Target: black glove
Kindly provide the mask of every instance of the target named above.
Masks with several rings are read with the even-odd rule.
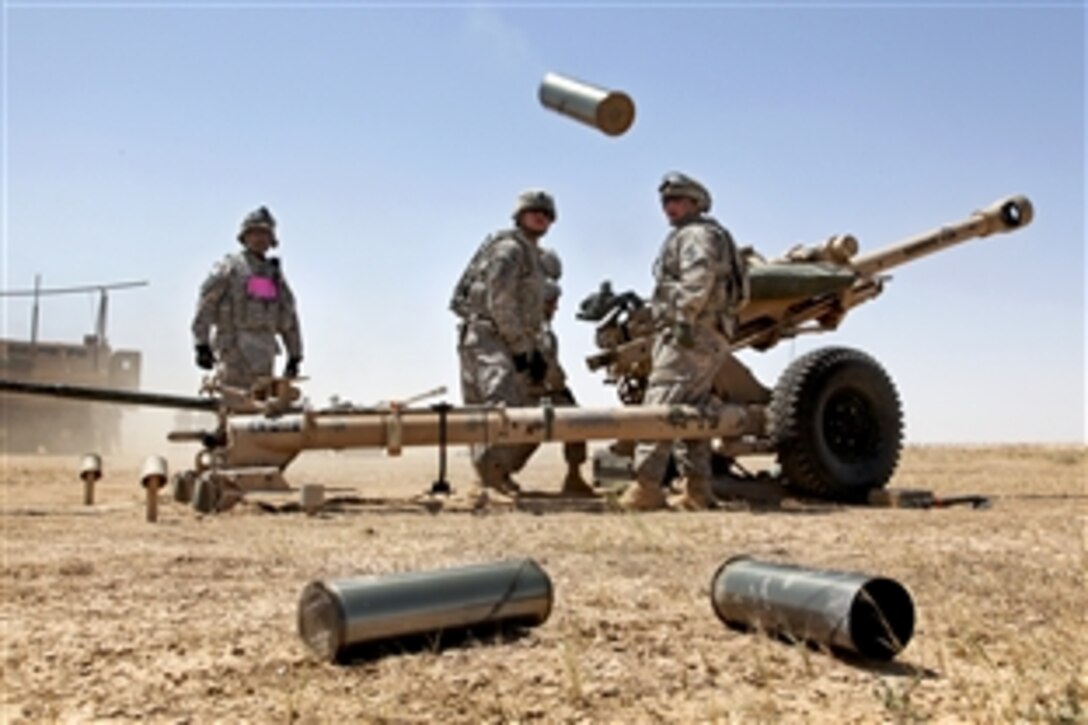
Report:
[[[521,353],[513,355],[514,368],[518,372],[527,372],[530,378],[534,382],[539,383],[543,382],[549,365],[539,350],[534,350],[530,353]]]
[[[206,370],[211,370],[215,365],[216,360],[211,348],[208,344],[199,344],[195,346],[196,358],[196,365],[200,368]]]
[[[289,357],[284,368],[283,376],[286,378],[295,378],[299,376],[299,367],[302,361],[302,357]]]
[[[544,382],[548,367],[547,361],[539,350],[534,350],[528,361],[528,370],[530,379],[536,383],[540,383]]]

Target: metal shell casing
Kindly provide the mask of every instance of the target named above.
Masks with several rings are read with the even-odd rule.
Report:
[[[89,453],[81,456],[79,471],[80,478],[85,480],[90,478],[92,481],[102,477],[102,464],[101,455],[94,453]]]
[[[812,569],[788,565],[757,561],[744,555],[727,560],[715,573],[711,582],[711,597],[714,611],[723,622],[734,627],[761,629],[770,633],[858,653],[868,658],[889,660],[905,648],[913,633],[915,618],[913,603],[907,589],[891,579],[856,573]]]
[[[402,573],[310,582],[302,591],[298,611],[299,634],[308,647],[325,661],[340,661],[352,647],[363,644],[395,640],[399,638],[498,624],[536,626],[546,621],[552,609],[553,587],[547,574],[534,559],[519,559],[433,571]]]
[[[546,73],[538,89],[538,96],[542,105],[595,128],[610,136],[619,136],[626,132],[634,121],[635,107],[630,97],[622,92],[603,89],[578,80],[553,73]]]

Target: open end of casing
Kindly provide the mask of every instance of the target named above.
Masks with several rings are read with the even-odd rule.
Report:
[[[338,597],[321,582],[312,582],[305,587],[300,598],[298,613],[298,630],[303,641],[322,659],[331,662],[336,660],[343,645],[346,617]]]
[[[884,578],[877,578],[864,583],[854,598],[850,612],[850,634],[857,651],[864,656],[874,659],[890,660],[905,648],[913,633],[915,620],[914,606],[910,595],[903,586],[892,580]]]

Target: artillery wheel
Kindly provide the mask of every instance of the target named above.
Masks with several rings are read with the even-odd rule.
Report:
[[[733,466],[734,460],[732,457],[716,452],[712,452],[710,461],[711,467],[711,472],[713,476],[726,476],[733,474]]]
[[[208,475],[202,475],[197,480],[193,492],[191,502],[193,507],[197,512],[206,514],[210,513],[214,513],[218,510],[220,495],[220,487],[218,482]]]
[[[893,382],[879,363],[865,353],[848,348],[834,347],[815,350],[795,360],[781,376],[774,390],[770,407],[770,431],[785,480],[794,487],[823,497],[848,501],[863,500],[870,490],[885,487],[896,468],[902,443],[902,415],[899,397]]]

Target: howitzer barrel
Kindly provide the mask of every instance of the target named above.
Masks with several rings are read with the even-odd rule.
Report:
[[[231,466],[254,465],[276,459],[277,455],[316,449],[385,448],[395,452],[403,446],[438,446],[444,429],[446,444],[508,444],[582,441],[620,438],[642,440],[701,439],[763,433],[764,419],[761,408],[728,404],[707,413],[691,406],[637,406],[616,409],[554,408],[505,408],[461,410],[455,408],[444,414],[420,409],[349,416],[292,414],[271,418],[260,416],[232,416],[227,423],[228,448]]]
[[[970,239],[987,236],[991,234],[1012,231],[1028,225],[1033,219],[1033,206],[1025,196],[1015,195],[998,201],[983,209],[976,211],[967,219],[909,239],[887,248],[855,258],[851,265],[860,275],[869,276]]]
[[[0,392],[119,404],[126,404],[186,410],[217,411],[219,405],[216,400],[209,398],[192,397],[118,390],[53,383],[19,381],[0,379]]]

